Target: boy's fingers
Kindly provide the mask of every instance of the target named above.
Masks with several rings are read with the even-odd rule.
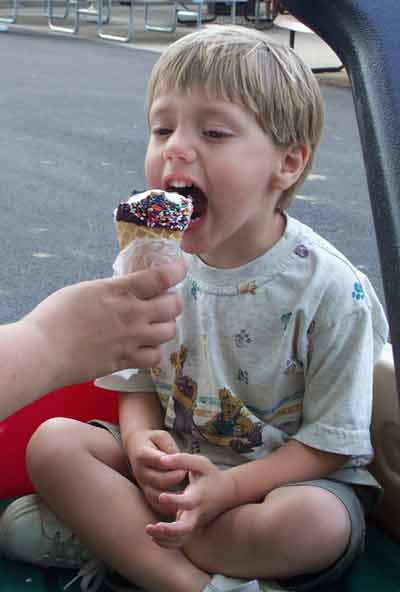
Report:
[[[156,445],[159,450],[165,453],[169,454],[178,453],[179,451],[178,447],[176,443],[172,437],[167,431],[163,430],[159,430],[153,433],[152,442]]]
[[[166,467],[176,469],[185,469],[185,470],[200,474],[208,472],[214,468],[211,462],[205,457],[199,454],[182,453],[167,455],[161,457],[160,462]]]
[[[168,493],[169,492],[164,492],[160,494],[159,499],[160,503],[165,504],[172,506],[177,510],[190,510],[194,509],[197,505],[197,501],[195,497],[185,492],[180,494]]]
[[[146,532],[152,536],[156,537],[160,540],[163,539],[165,540],[184,537],[188,535],[192,532],[194,527],[194,520],[188,517],[186,520],[180,520],[172,522],[159,522],[155,524],[150,524],[146,526]]]
[[[184,537],[179,536],[175,536],[165,535],[162,528],[161,530],[158,525],[147,525],[146,529],[146,533],[152,538],[153,542],[161,547],[168,548],[177,548],[181,547],[184,542]]]
[[[183,262],[177,261],[177,262],[155,266],[145,270],[132,273],[117,279],[135,294],[139,299],[147,299],[152,298],[174,286],[183,280],[186,274],[187,268]]]

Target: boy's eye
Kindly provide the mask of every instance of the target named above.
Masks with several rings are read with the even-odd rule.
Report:
[[[229,135],[225,132],[218,130],[205,130],[203,133],[205,136],[210,138],[217,139],[223,138],[228,136]]]
[[[152,133],[159,136],[166,136],[172,133],[172,130],[169,128],[163,127],[159,127],[157,128],[153,128]]]

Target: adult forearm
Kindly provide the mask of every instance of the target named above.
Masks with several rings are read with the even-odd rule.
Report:
[[[3,419],[42,395],[61,385],[62,379],[59,375],[59,370],[49,345],[43,335],[32,326],[26,318],[12,324],[0,326],[0,362],[1,382],[0,405],[0,419]]]
[[[306,446],[295,440],[291,440],[287,445],[280,448],[265,458],[247,463],[227,470],[227,475],[232,483],[231,492],[230,507],[235,507],[242,504],[256,502],[262,500],[270,491],[288,483],[311,480],[325,477],[343,465],[347,456],[325,452]]]

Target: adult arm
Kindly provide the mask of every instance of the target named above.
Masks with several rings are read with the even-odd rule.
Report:
[[[80,383],[128,367],[143,367],[155,365],[160,359],[159,346],[175,336],[175,319],[182,309],[179,294],[165,291],[182,280],[186,270],[182,264],[169,264],[119,278],[109,278],[80,283],[59,290],[44,300],[29,314],[17,322],[0,327],[0,420],[48,392],[68,384]]]

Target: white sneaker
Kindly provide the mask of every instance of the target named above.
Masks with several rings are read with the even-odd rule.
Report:
[[[99,592],[103,587],[107,572],[107,566],[100,560],[93,558],[83,565],[76,576],[64,585],[63,591],[67,591],[75,582],[80,580],[80,587],[82,592]]]
[[[213,576],[211,581],[202,592],[260,592],[260,588],[257,580],[248,581],[240,579],[227,577],[219,574]]]
[[[20,498],[11,503],[6,509],[0,519],[0,553],[9,559],[30,563],[46,567],[55,567],[77,569],[94,557],[79,541],[77,537],[65,526],[60,522],[54,514],[37,495],[31,494]]]
[[[202,592],[285,592],[275,581],[269,580],[247,580],[238,578],[234,578],[218,574],[217,574],[212,577],[211,581]]]

